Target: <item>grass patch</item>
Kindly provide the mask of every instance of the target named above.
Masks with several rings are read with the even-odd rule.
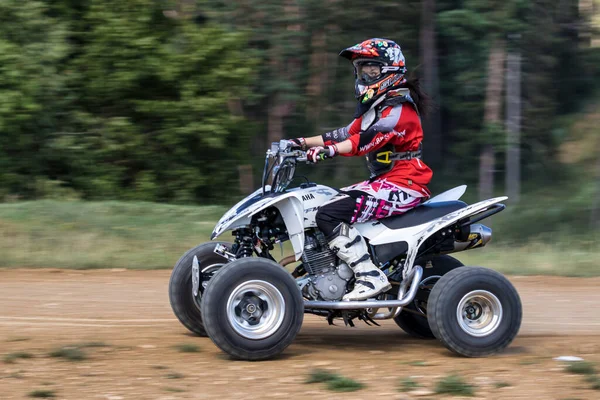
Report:
[[[200,352],[200,348],[197,345],[193,344],[179,344],[174,346],[172,346],[180,352],[193,353]]]
[[[352,379],[321,369],[317,369],[312,371],[305,383],[309,384],[316,383],[325,383],[328,390],[339,392],[350,392],[357,391],[365,387],[365,385]]]
[[[185,392],[185,390],[183,389],[171,387],[165,387],[164,390],[168,392],[172,392],[176,393]]]
[[[17,359],[28,359],[33,358],[33,354],[26,352],[13,352],[15,353],[10,353],[4,356],[3,361],[8,364],[14,363]]]
[[[540,360],[534,359],[524,359],[526,360],[521,360],[519,361],[519,365],[535,365],[540,363]]]
[[[320,383],[325,382],[336,379],[338,375],[326,370],[318,369],[316,369],[311,372],[308,378],[305,382],[305,383],[309,384],[316,383]]]
[[[597,266],[597,261],[600,257],[600,248],[596,245],[600,239],[600,234],[587,240],[557,236],[553,241],[530,240],[523,243],[506,246],[492,242],[486,247],[465,252],[457,253],[457,257],[466,265],[481,265],[509,275],[549,275],[579,277],[600,276],[600,270]]]
[[[25,378],[24,377],[24,376],[20,374],[24,371],[19,370],[11,373],[7,375],[8,378],[21,379]]]
[[[167,374],[165,377],[168,379],[179,379],[184,378],[184,375],[176,372],[174,372]]]
[[[361,390],[365,385],[352,379],[340,376],[335,379],[326,382],[326,389],[337,392],[351,392]]]
[[[31,391],[28,395],[29,397],[36,398],[52,398],[56,397],[55,393],[56,392],[52,390],[42,389],[41,390],[37,390]]]
[[[414,367],[424,367],[428,366],[427,361],[424,361],[419,360],[415,361],[409,361],[404,364],[411,365]]]
[[[502,381],[500,382],[496,382],[494,385],[495,388],[499,389],[507,387],[511,387],[512,386],[511,384],[507,382]]]
[[[406,392],[414,390],[420,387],[420,384],[414,380],[409,377],[405,377],[407,378],[403,378],[400,382],[400,391]]]
[[[435,393],[440,394],[448,394],[456,396],[474,396],[474,387],[466,383],[462,377],[455,375],[450,375],[445,377],[438,381],[435,387]]]
[[[17,337],[15,338],[11,338],[6,340],[6,342],[17,342],[26,341],[30,340],[30,338],[24,337]]]
[[[70,361],[82,361],[88,358],[86,353],[76,347],[65,346],[55,350],[50,353],[50,357],[63,358]]]
[[[97,341],[93,341],[91,342],[85,342],[77,345],[76,347],[81,348],[96,348],[109,347],[111,346],[103,342]]]
[[[113,201],[97,202],[41,200],[0,204],[0,267],[24,267],[35,268],[46,267],[80,269],[103,268],[154,269],[170,268],[184,252],[202,242],[208,240],[216,222],[228,208],[220,206],[182,206],[142,202],[125,202]],[[131,249],[144,249],[139,251],[131,251]]]
[[[107,201],[103,202],[41,200],[0,204],[0,267],[44,267],[82,269],[102,268],[155,269],[170,268],[185,251],[208,239],[216,222],[228,208],[227,206],[183,206],[142,202]],[[532,275],[600,276],[596,260],[600,258],[600,249],[597,245],[600,234],[572,235],[568,229],[564,232],[554,229],[555,224],[546,221],[545,216],[549,213],[559,213],[552,221],[571,221],[563,216],[565,210],[552,211],[559,203],[550,194],[534,198],[549,199],[547,204],[519,204],[484,222],[494,228],[494,241],[484,248],[460,253],[459,259],[469,265],[483,265],[507,274]],[[524,232],[523,220],[545,221],[543,226],[552,226],[551,240],[538,236],[539,232]],[[582,201],[588,201],[593,192],[578,195],[567,211],[590,209]],[[286,242],[284,256],[292,254],[290,245]],[[518,243],[513,240],[515,232],[519,232]],[[131,252],[131,248],[144,250]]]
[[[593,375],[596,373],[595,369],[594,364],[586,361],[580,361],[574,362],[568,364],[565,368],[566,371],[571,373],[585,375]]]
[[[590,388],[596,390],[600,390],[600,377],[599,377],[596,375],[588,375],[585,380],[592,385],[591,386]]]

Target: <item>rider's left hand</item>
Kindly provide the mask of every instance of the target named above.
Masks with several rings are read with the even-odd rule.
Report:
[[[291,143],[291,148],[299,148],[302,150],[307,150],[307,148],[306,139],[301,137],[299,138],[289,139],[290,145]]]
[[[316,163],[325,159],[326,158],[333,158],[339,154],[336,144],[328,146],[319,146],[313,147],[308,150],[306,154],[308,162]]]

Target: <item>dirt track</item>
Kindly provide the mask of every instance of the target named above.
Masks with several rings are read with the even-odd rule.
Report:
[[[186,399],[331,398],[350,399],[383,398],[390,399],[439,398],[430,392],[440,378],[452,373],[460,374],[476,387],[476,399],[600,399],[600,391],[590,389],[583,376],[566,373],[553,356],[574,355],[600,364],[600,278],[587,279],[536,277],[511,277],[521,296],[524,307],[524,320],[519,336],[503,354],[486,359],[468,359],[454,356],[436,341],[423,341],[410,338],[391,321],[383,321],[382,327],[356,327],[330,326],[321,318],[307,316],[302,330],[294,343],[277,360],[250,363],[231,360],[217,349],[209,339],[192,336],[174,317],[168,303],[167,286],[170,271],[147,271],[0,270],[0,355],[4,357],[19,351],[29,352],[34,358],[0,363],[0,399],[26,399],[28,393],[37,389],[54,390],[57,399]],[[326,368],[365,383],[367,387],[357,392],[341,394],[327,391],[323,384],[304,385],[307,374],[315,368]],[[78,345],[88,342],[103,342],[109,346],[84,348],[89,358],[78,363],[47,356],[49,352],[61,346]],[[398,390],[400,379],[410,376],[423,384],[424,393],[403,393]],[[198,353],[182,353],[172,346],[186,343],[196,344],[202,350]],[[500,382],[509,383],[509,387],[495,387]]]

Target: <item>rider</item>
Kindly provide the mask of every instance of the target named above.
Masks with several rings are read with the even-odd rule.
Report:
[[[399,45],[389,39],[373,38],[343,50],[340,55],[353,63],[356,78],[355,92],[358,103],[354,119],[348,126],[314,137],[292,139],[293,145],[306,150],[309,161],[315,163],[326,157],[345,156],[366,156],[370,176],[368,180],[341,189],[338,195],[320,207],[316,216],[317,225],[326,236],[332,250],[353,269],[356,279],[354,289],[343,297],[344,300],[362,300],[373,297],[391,288],[387,276],[371,261],[365,241],[353,224],[404,213],[428,198],[430,193],[426,186],[431,181],[432,171],[421,159],[421,143],[423,135],[419,111],[426,106],[426,98],[420,89],[417,81],[408,81],[405,77],[406,72],[405,59]]]

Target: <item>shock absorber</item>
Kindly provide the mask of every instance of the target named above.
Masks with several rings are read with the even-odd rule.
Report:
[[[238,258],[247,257],[251,257],[253,254],[253,242],[252,231],[249,229],[240,229],[236,231],[236,242],[237,246],[236,257]]]

